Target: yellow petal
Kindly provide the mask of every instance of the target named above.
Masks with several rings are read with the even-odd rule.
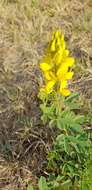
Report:
[[[59,36],[57,39],[57,44],[56,42],[58,49],[61,45],[61,40]]]
[[[61,80],[60,87],[60,91],[62,91],[62,89],[66,88],[68,84],[66,80],[62,81]]]
[[[67,50],[64,50],[63,55],[64,59],[65,58],[69,55],[69,50],[65,49]]]
[[[64,41],[64,34],[62,34],[61,37],[61,41]]]
[[[53,72],[49,71],[45,71],[44,74],[44,75],[47,81],[48,80],[53,80],[51,79],[55,80],[56,77],[55,76]]]
[[[46,71],[47,72],[44,72],[45,79],[47,80],[51,80],[50,72]]]
[[[55,33],[55,38],[59,39],[58,38],[60,37],[61,33],[58,29]]]
[[[51,93],[53,90],[53,86],[54,86],[56,82],[57,81],[53,80],[51,81],[50,81],[47,83],[45,88],[47,93]]]
[[[67,80],[73,79],[72,78],[74,74],[74,72],[67,72],[66,77]]]
[[[58,79],[60,79],[64,76],[65,76],[68,70],[68,69],[67,65],[63,64],[65,65],[60,65],[62,66],[58,69],[57,74]]]
[[[65,47],[65,41],[63,41],[62,44],[62,48],[64,51]]]
[[[70,95],[71,94],[70,90],[66,89],[61,89],[60,92],[64,97],[65,95],[65,97]]]
[[[45,63],[41,63],[40,65],[40,69],[44,71],[47,71],[51,69],[52,67],[52,65]]]
[[[64,35],[62,33],[61,39],[62,49],[65,50],[65,44]]]
[[[63,52],[62,48],[60,48],[56,54],[55,57],[55,61],[57,65],[60,64],[62,60]]]
[[[54,52],[56,49],[55,45],[56,41],[55,39],[54,39],[51,44],[51,52]]]
[[[68,57],[63,61],[64,63],[65,64],[69,67],[73,66],[75,60],[73,59],[75,58],[69,57]]]

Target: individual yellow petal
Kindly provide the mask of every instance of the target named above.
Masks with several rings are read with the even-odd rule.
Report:
[[[68,80],[72,79],[72,78],[74,74],[74,72],[67,72],[66,75],[66,79]]]
[[[70,95],[71,94],[70,90],[66,89],[61,89],[60,92],[64,97],[65,95],[65,97]]]
[[[55,59],[56,65],[60,64],[62,60],[63,52],[62,48],[60,48],[57,53],[56,52]]]
[[[57,39],[57,44],[56,42],[58,49],[61,45],[61,40],[59,36]]]
[[[56,49],[56,45],[55,47],[56,40],[54,39],[51,44],[51,52],[54,52]]]
[[[61,37],[61,41],[65,41],[64,38],[64,34],[62,34]]]
[[[62,33],[61,39],[62,49],[65,50],[65,44],[64,35]]]
[[[53,90],[53,86],[54,86],[56,82],[57,81],[53,80],[51,81],[50,81],[47,83],[45,88],[47,93],[51,93]]]
[[[69,67],[73,66],[75,60],[73,60],[75,59],[71,57],[67,57],[63,62],[65,64]]]
[[[53,80],[51,79],[55,80],[56,77],[55,76],[53,72],[49,71],[45,71],[44,74],[44,75],[47,81],[48,80]]]
[[[63,76],[67,73],[68,69],[67,65],[63,64],[65,65],[61,65],[59,69],[57,71],[57,75],[58,79],[62,78],[62,76]]]
[[[61,33],[58,29],[55,33],[55,38],[58,39],[60,37]]]
[[[47,63],[41,63],[40,65],[40,69],[44,71],[47,71],[51,69],[52,67],[52,65]]]
[[[62,48],[64,51],[65,47],[65,42],[63,40],[62,44]]]
[[[63,51],[63,58],[66,58],[69,54],[69,49],[68,51],[67,49]]]
[[[66,88],[68,84],[66,80],[62,81],[61,80],[60,87],[60,91],[62,91],[62,89]]]
[[[46,71],[47,72],[44,72],[45,79],[47,80],[51,80],[50,72]]]

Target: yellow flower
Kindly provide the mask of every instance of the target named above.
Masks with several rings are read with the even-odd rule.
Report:
[[[64,79],[66,74],[68,70],[68,67],[65,65],[61,65],[59,69],[58,68],[56,75],[57,73],[57,77],[59,81],[60,80]]]
[[[59,90],[61,94],[65,96],[69,96],[70,94],[70,92],[67,88],[68,84],[66,80],[65,81],[61,81],[60,88],[60,90]]]
[[[56,80],[56,78],[53,72],[51,71],[45,71],[44,74],[45,79],[49,81],[52,80]]]
[[[56,65],[60,64],[62,60],[63,56],[63,51],[61,47],[57,52],[55,56]]]
[[[70,57],[67,57],[63,60],[63,64],[67,65],[68,67],[72,67],[74,64],[74,58]]]
[[[63,59],[64,59],[69,56],[69,50],[65,49],[63,52]]]
[[[66,78],[65,76],[66,80],[68,80],[72,79],[72,78],[74,74],[74,72],[67,72],[66,74]]]
[[[47,94],[51,93],[53,90],[53,88],[56,82],[57,81],[53,80],[48,82],[47,83],[45,87],[45,90]]]
[[[51,44],[51,52],[54,52],[56,49],[55,45],[56,41],[55,39],[54,39]]]
[[[64,35],[62,33],[61,42],[61,46],[63,50],[65,50],[65,46]]]
[[[61,80],[60,86],[60,90],[65,88],[69,85],[68,84],[66,80],[62,81]]]
[[[47,71],[51,69],[52,67],[53,66],[47,63],[41,63],[40,65],[40,69],[43,71]]]
[[[71,94],[70,90],[66,89],[60,89],[60,93],[64,96],[65,96],[65,97],[70,95]]]

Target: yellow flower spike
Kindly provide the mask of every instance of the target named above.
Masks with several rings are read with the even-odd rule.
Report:
[[[74,72],[67,72],[66,76],[66,80],[68,80],[72,79],[72,78],[74,74]]]
[[[47,71],[51,69],[52,67],[53,66],[47,63],[41,63],[40,65],[40,69],[43,71]]]
[[[52,92],[53,90],[53,88],[56,82],[57,81],[54,80],[50,81],[46,84],[45,89],[48,94]]]
[[[61,89],[60,92],[62,95],[66,97],[70,95],[71,94],[70,90],[66,89]]]
[[[70,57],[69,54],[69,50],[66,49],[66,44],[64,39],[64,35],[59,31],[55,31],[57,32],[53,32],[52,39],[47,48],[47,50],[43,59],[43,61],[40,65],[40,67],[43,72],[45,84],[45,87],[43,88],[44,92],[48,94],[55,90],[58,92],[56,93],[60,92],[63,96],[69,96],[71,92],[68,89],[68,80],[72,79],[74,73],[71,71],[70,70],[74,64],[74,58]],[[54,84],[57,87],[55,88],[54,89]]]

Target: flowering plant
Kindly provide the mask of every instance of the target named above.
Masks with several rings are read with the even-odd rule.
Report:
[[[82,126],[87,122],[85,117],[81,113],[80,115],[80,109],[78,103],[78,93],[71,93],[68,87],[68,81],[73,78],[74,71],[73,73],[74,62],[75,62],[74,58],[69,55],[69,50],[67,50],[64,38],[64,36],[59,30],[53,33],[51,41],[49,43],[42,61],[40,64],[40,69],[42,70],[44,78],[44,87],[40,87],[39,97],[41,101],[40,107],[42,112],[41,118],[43,122],[43,125],[47,124],[55,133],[53,139],[53,148],[47,153],[47,157],[48,163],[46,169],[48,176],[48,188],[43,178],[41,178],[45,184],[46,190],[69,189],[80,189],[81,180],[81,176],[82,176],[85,169],[85,163],[89,158],[89,154],[92,147],[91,142]],[[79,110],[76,114],[76,110]]]

